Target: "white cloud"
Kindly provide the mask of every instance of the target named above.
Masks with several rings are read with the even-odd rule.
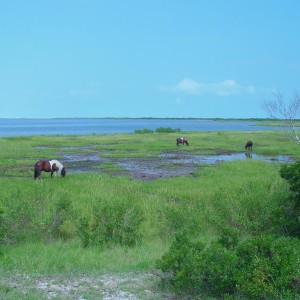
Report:
[[[177,91],[185,92],[191,94],[197,94],[201,93],[202,89],[203,89],[203,85],[193,80],[188,78],[185,78],[181,80],[175,89],[179,90]]]
[[[199,95],[208,94],[213,94],[221,96],[226,96],[244,93],[252,94],[256,92],[255,86],[243,86],[237,83],[235,80],[227,79],[221,82],[211,83],[201,83],[189,78],[184,78],[176,86],[170,87],[162,87],[161,90],[168,92],[179,92],[189,94]]]
[[[236,94],[240,94],[243,90],[243,88],[233,80],[224,80],[223,82],[217,83],[207,84],[207,91],[221,96],[226,96]]]

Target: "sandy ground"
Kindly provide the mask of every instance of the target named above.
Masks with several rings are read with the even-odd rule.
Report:
[[[157,274],[149,272],[145,273],[139,272],[128,272],[128,273],[104,275],[94,275],[76,274],[68,276],[35,276],[20,275],[9,278],[1,278],[1,288],[6,287],[7,293],[7,299],[16,299],[10,296],[17,295],[24,295],[23,299],[29,299],[30,295],[34,295],[43,299],[72,299],[80,300],[91,299],[114,300],[134,300],[143,299],[147,300],[162,299],[171,300],[184,298],[179,298],[170,292],[168,292],[161,287],[160,278]]]

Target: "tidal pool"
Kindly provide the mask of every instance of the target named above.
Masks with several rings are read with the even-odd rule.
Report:
[[[204,164],[202,163],[211,164],[216,164],[221,162],[250,159],[259,160],[267,162],[292,162],[295,160],[290,157],[282,155],[272,156],[262,155],[250,152],[242,152],[238,153],[219,154],[211,155],[196,155],[192,154],[192,155],[186,153],[185,156],[181,156],[175,153],[165,153],[159,156],[164,157],[168,159],[172,159],[179,163],[189,163]]]

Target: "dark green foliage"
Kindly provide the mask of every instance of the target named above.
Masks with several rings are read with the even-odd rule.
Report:
[[[156,129],[155,132],[160,133],[170,133],[181,132],[181,129],[179,128],[173,129],[169,127],[160,127]],[[152,133],[155,131],[148,129],[141,129],[139,130],[135,130],[134,132],[138,134]]]
[[[284,165],[281,168],[279,173],[282,178],[287,180],[289,184],[291,192],[287,197],[281,200],[281,204],[274,210],[273,218],[276,225],[281,228],[284,233],[293,236],[300,237],[300,161],[297,161],[296,163]]]
[[[140,209],[136,206],[134,207],[125,202],[109,202],[95,208],[93,214],[92,218],[88,220],[84,218],[79,220],[77,227],[77,233],[81,240],[84,247],[89,246],[100,246],[98,247],[108,246],[114,244],[125,246],[133,246],[141,242],[140,225],[143,219],[143,215]]]
[[[148,129],[143,129],[141,130],[135,130],[134,132],[138,134],[152,133],[155,131]]]
[[[174,275],[181,271],[184,266],[189,255],[190,250],[193,248],[198,248],[201,252],[204,249],[205,245],[199,242],[196,247],[195,244],[190,241],[187,237],[185,233],[180,233],[175,236],[175,239],[170,248],[167,254],[165,254],[161,260],[159,260],[157,264],[160,269],[165,272],[169,272]]]
[[[225,294],[238,297],[245,299],[276,299],[286,295],[299,296],[300,288],[300,241],[292,238],[278,238],[271,236],[266,236],[254,237],[237,243],[236,234],[232,232],[226,231],[225,236],[221,237],[218,242],[213,242],[209,245],[205,247],[202,243],[189,241],[188,239],[181,236],[176,238],[170,249],[157,264],[162,271],[169,276],[170,283],[176,292],[207,296],[224,297]]]
[[[289,182],[291,191],[296,192],[294,193],[298,196],[296,197],[300,197],[300,161],[298,161],[292,164],[286,164],[282,166],[279,172],[281,177],[285,179]]]
[[[160,127],[156,129],[155,132],[162,133],[170,133],[181,132],[181,129],[179,128],[173,129],[169,127]]]
[[[239,241],[239,234],[238,230],[232,227],[223,227],[221,235],[219,239],[220,244],[226,248],[228,249],[232,249],[236,247]]]
[[[238,291],[252,299],[274,299],[279,297],[280,295],[289,294],[299,295],[300,289],[300,240],[289,238],[275,238],[272,236],[261,236],[246,240],[238,245],[236,252],[239,259],[238,268],[236,274]]]
[[[204,294],[217,296],[226,293],[234,292],[233,291],[235,283],[233,279],[233,271],[236,264],[236,256],[224,247],[217,243],[214,243],[207,247],[202,242],[192,242],[182,235],[178,235],[168,251],[158,263],[157,266],[170,277],[170,282],[176,292],[180,293],[199,294]]]

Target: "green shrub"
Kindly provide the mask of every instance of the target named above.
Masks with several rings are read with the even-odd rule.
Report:
[[[228,296],[246,299],[272,299],[283,298],[288,295],[292,297],[300,296],[300,240],[289,238],[277,238],[273,236],[262,236],[250,238],[244,241],[237,242],[235,233],[227,231],[217,242],[213,242],[207,246],[199,242],[191,242],[188,238],[181,236],[177,237],[171,246],[169,251],[158,261],[157,265],[166,275],[165,279],[168,279],[175,291],[179,293],[185,293],[205,296],[222,297],[227,294]]]
[[[292,236],[300,237],[300,161],[295,162],[297,163],[283,165],[279,172],[281,177],[287,180],[289,184],[291,193],[287,194],[287,197],[282,198],[280,205],[274,208],[273,215],[273,221],[275,226],[277,226],[282,233]]]
[[[197,248],[201,251],[205,248],[204,244],[198,243],[197,246],[188,239],[186,233],[180,233],[176,235],[174,240],[170,247],[169,251],[162,257],[162,259],[157,262],[157,266],[164,272],[174,275],[181,271],[185,264],[186,264],[186,260],[189,255],[189,251],[193,248]]]
[[[171,285],[177,293],[202,294],[213,296],[220,296],[226,293],[233,293],[235,285],[233,271],[237,260],[234,254],[216,242],[207,247],[202,243],[198,241],[193,243],[181,234],[182,235],[177,236],[170,249],[157,264],[158,267],[170,277],[170,283]]]
[[[102,204],[95,208],[91,220],[84,218],[80,219],[77,226],[77,233],[82,242],[83,246],[97,246],[102,247],[114,244],[125,246],[133,246],[141,242],[140,225],[143,219],[142,211],[137,206],[129,205],[129,203],[118,201],[113,201]]]
[[[234,249],[237,245],[239,241],[239,234],[238,230],[232,227],[223,227],[220,238],[218,240],[221,245],[228,249]]]
[[[180,128],[174,129],[173,129],[169,127],[160,127],[156,129],[155,132],[160,133],[170,133],[181,132],[181,129]]]
[[[280,176],[285,179],[289,182],[291,191],[295,192],[298,197],[300,196],[300,161],[298,161],[292,164],[286,164],[282,166],[279,172]]]
[[[237,282],[237,288],[238,292],[252,299],[274,299],[287,294],[299,295],[300,289],[300,244],[299,240],[290,238],[276,238],[272,236],[261,236],[246,240],[238,245],[236,252],[239,258],[239,262],[236,274]]]
[[[153,130],[147,129],[143,129],[141,130],[135,130],[134,132],[138,134],[153,133]]]

